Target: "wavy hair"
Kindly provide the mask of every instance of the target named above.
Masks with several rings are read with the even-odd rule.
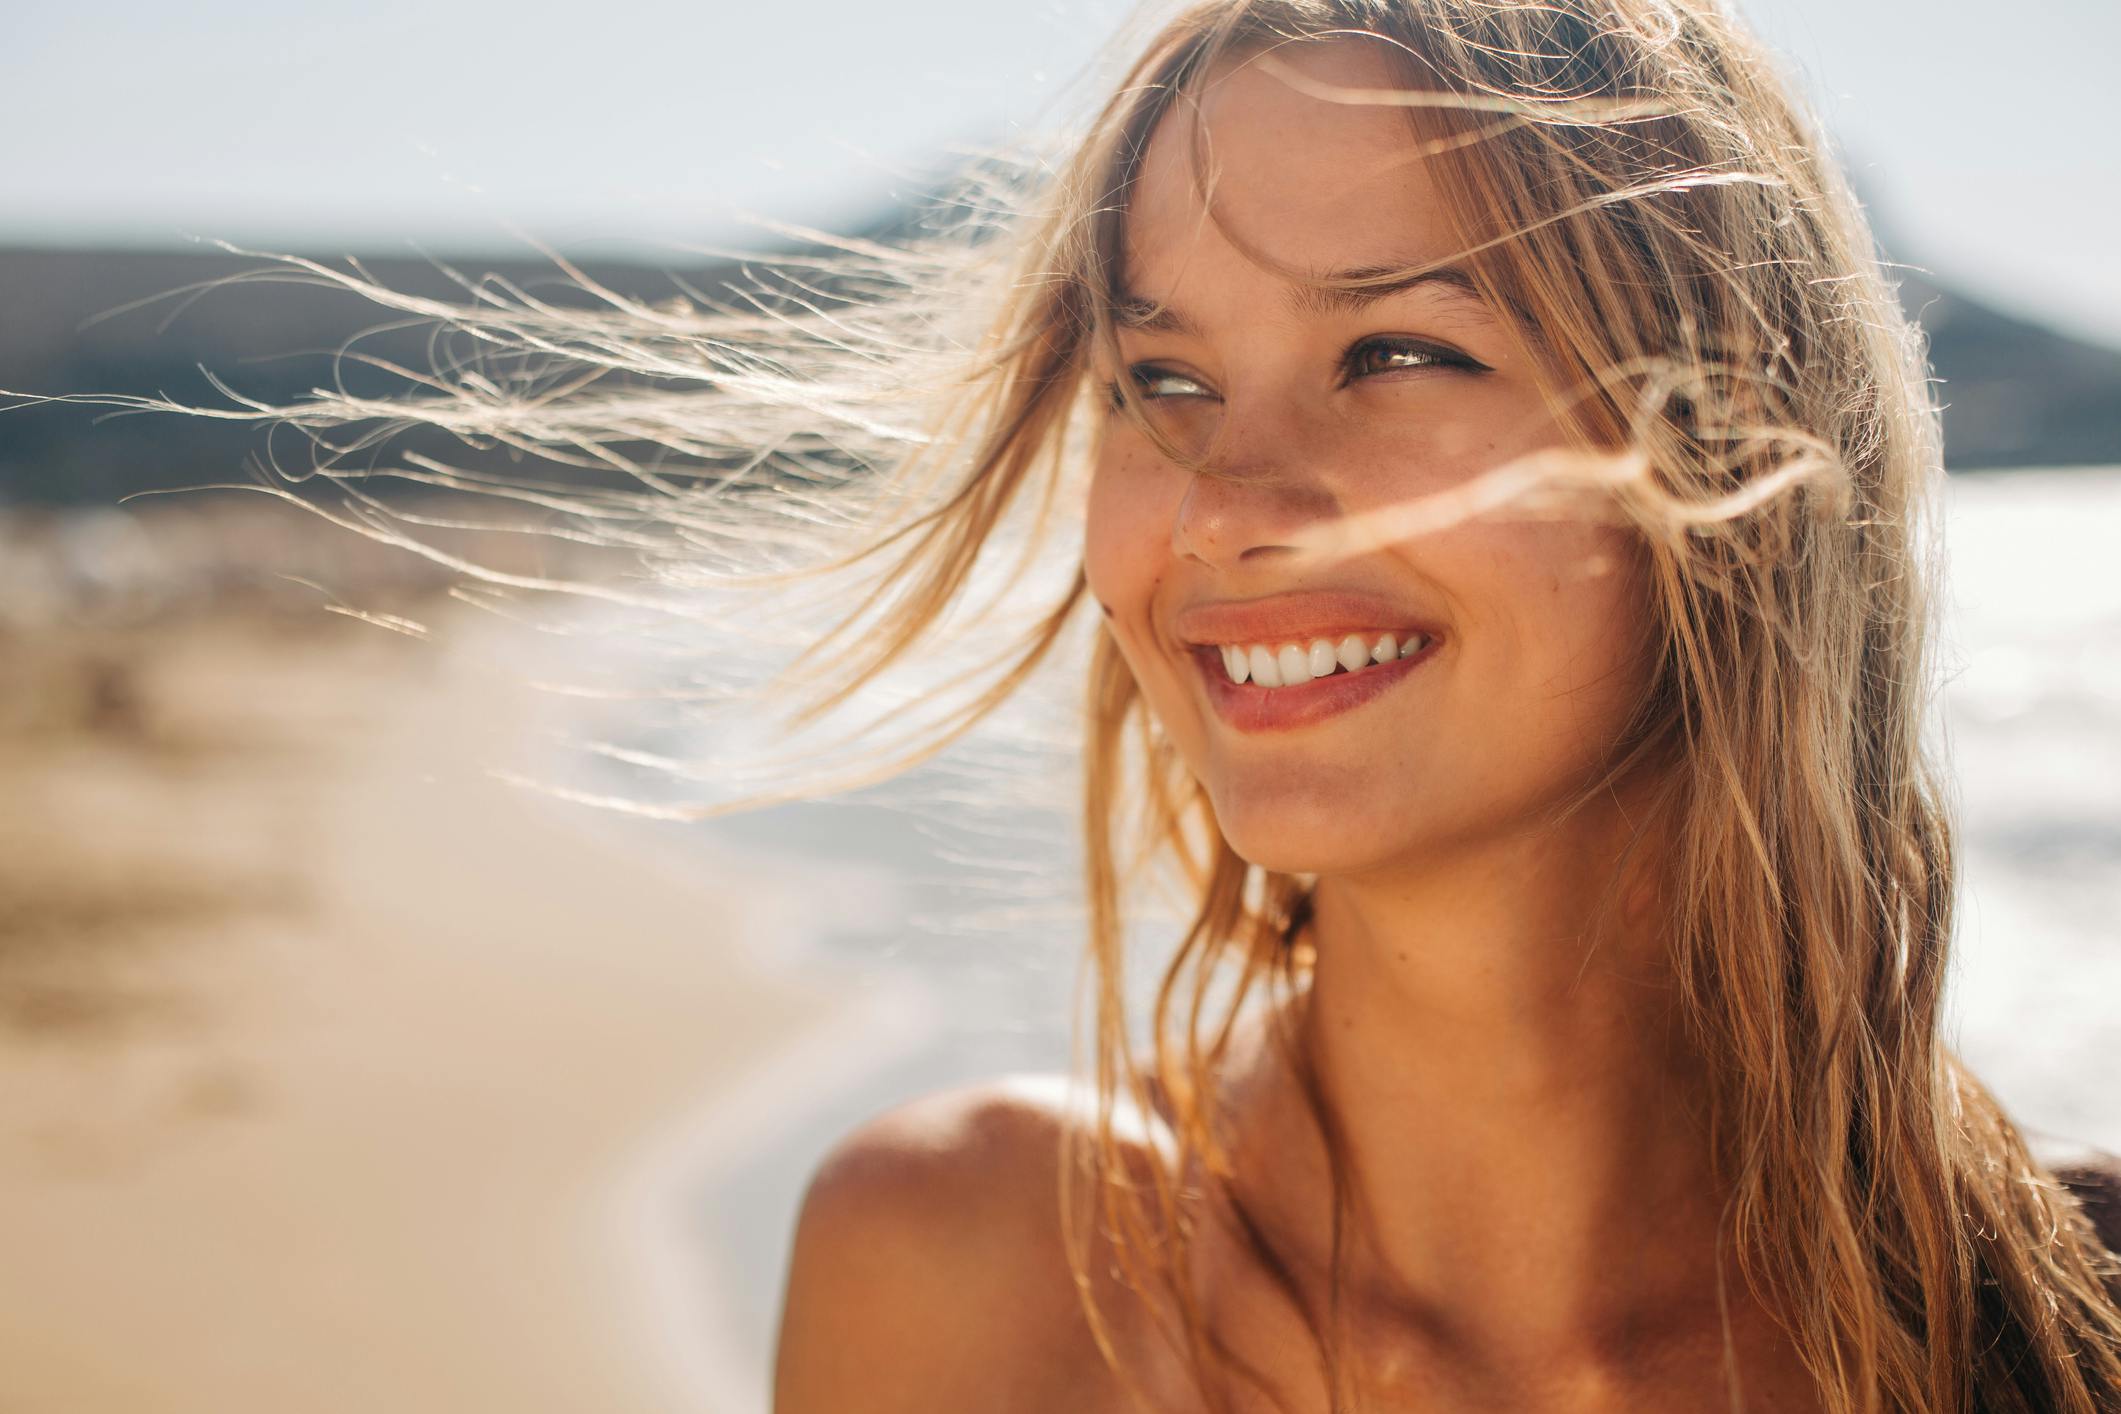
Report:
[[[1120,415],[1159,435],[1125,381],[1116,415],[1099,406],[1090,369],[1112,353],[1128,199],[1151,130],[1182,115],[1220,63],[1256,61],[1323,102],[1402,106],[1482,294],[1513,317],[1583,456],[1501,476],[1483,495],[1593,495],[1633,527],[1648,566],[1654,683],[1592,794],[1637,773],[1656,781],[1655,839],[1669,851],[1661,904],[1689,1032],[1706,1064],[1727,1251],[1784,1327],[1832,1414],[2095,1414],[2121,1403],[2121,1321],[2115,1260],[2003,1111],[1939,1038],[1957,871],[1946,785],[1921,736],[1932,689],[1939,437],[1919,341],[1901,313],[1846,181],[1765,56],[1713,0],[1207,0],[1168,18],[1058,164],[985,168],[923,227],[894,241],[835,240],[777,260],[735,299],[639,303],[602,290],[588,311],[469,281],[465,302],[417,300],[318,264],[296,265],[470,341],[413,396],[378,402],[333,395],[227,413],[329,429],[432,426],[608,478],[497,476],[418,456],[392,472],[433,490],[502,497],[545,516],[544,530],[641,555],[666,585],[824,586],[825,625],[798,685],[804,722],[859,708],[863,688],[957,633],[983,648],[913,728],[868,721],[793,794],[850,786],[928,758],[993,710],[1052,657],[1088,653],[1083,789],[1096,1115],[1063,1154],[1063,1213],[1080,1289],[1107,1359],[1121,1365],[1089,1274],[1101,1230],[1133,1289],[1218,1403],[1245,1362],[1207,1331],[1186,1265],[1189,1184],[1229,1178],[1213,1095],[1246,999],[1302,989],[1309,879],[1258,869],[1231,850],[1087,598],[1071,526],[1101,418]],[[1174,869],[1192,914],[1156,991],[1145,1050],[1129,1021],[1124,945],[1139,886]],[[1331,89],[1280,61],[1288,47],[1350,39],[1384,45],[1406,81],[1385,91]],[[332,516],[432,556],[421,526],[347,479]],[[1124,1149],[1116,1116],[1125,1102],[1167,1116],[1172,1144],[1143,1158]],[[1337,1408],[1360,1407],[1328,1312],[1311,1315]],[[488,581],[554,587],[451,561]]]

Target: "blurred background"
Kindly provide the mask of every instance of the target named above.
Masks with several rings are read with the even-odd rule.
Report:
[[[899,1097],[1000,1070],[1065,1068],[1076,939],[1066,763],[989,740],[889,788],[718,824],[657,824],[524,793],[495,770],[641,799],[672,787],[623,764],[675,730],[629,696],[666,680],[661,647],[589,606],[502,614],[453,594],[447,568],[234,490],[124,499],[142,491],[253,479],[246,463],[304,449],[243,424],[32,403],[0,414],[0,1407],[29,1414],[515,1409],[761,1411],[786,1242],[803,1179],[835,1134]],[[361,261],[385,285],[448,293],[447,267],[551,286],[557,250],[617,291],[656,299],[729,273],[715,249],[763,243],[744,212],[846,232],[885,231],[955,158],[1063,123],[1097,87],[1097,50],[1128,14],[1115,0],[767,5],[357,0],[335,5],[17,6],[0,59],[0,126],[15,136],[0,214],[0,389],[137,394],[225,405],[205,369],[259,398],[288,401],[334,376],[333,352],[380,314],[331,290],[244,282],[162,299],[260,264],[215,244]],[[2121,531],[2121,193],[2103,70],[2121,50],[2121,11],[2097,0],[1886,0],[1743,0],[1843,146],[1931,344],[1948,412],[1951,681],[1937,722],[1959,765],[1968,859],[1953,1035],[2024,1123],[2045,1133],[2121,1148],[2121,579],[2108,571]],[[525,573],[598,573],[566,546],[462,531],[456,548]],[[420,362],[417,330],[361,345]],[[1065,709],[1064,685],[1014,711]]]

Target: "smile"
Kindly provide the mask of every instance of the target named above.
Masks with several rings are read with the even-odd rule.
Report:
[[[1336,642],[1325,638],[1273,648],[1263,645],[1224,645],[1219,649],[1229,681],[1239,684],[1251,681],[1266,689],[1295,686],[1340,672],[1352,672],[1414,656],[1429,640],[1427,635],[1411,631],[1404,634],[1348,635]]]
[[[1385,633],[1276,645],[1200,645],[1191,651],[1215,711],[1229,726],[1244,732],[1291,730],[1348,712],[1393,688],[1434,655],[1441,642],[1432,635]]]

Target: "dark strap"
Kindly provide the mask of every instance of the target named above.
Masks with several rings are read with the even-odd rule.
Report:
[[[2121,1158],[2109,1155],[2101,1162],[2068,1164],[2054,1170],[2056,1177],[2073,1193],[2105,1246],[2117,1255],[2121,1255]]]
[[[2028,1136],[2031,1152],[2073,1194],[2104,1246],[2121,1256],[2121,1156],[2080,1144],[2041,1137]]]

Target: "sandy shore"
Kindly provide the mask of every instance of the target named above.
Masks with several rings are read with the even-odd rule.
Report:
[[[640,1166],[713,1154],[716,1107],[741,1110],[779,1064],[848,1021],[850,1002],[751,950],[773,900],[709,859],[644,857],[634,832],[483,776],[536,730],[536,703],[507,669],[500,628],[454,606],[427,641],[328,615],[216,616],[5,645],[13,679],[0,713],[0,1084],[0,1407],[12,1414],[286,1414],[715,1409],[756,1397],[761,1372],[719,1364],[710,1303],[672,1307],[685,1283],[682,1214],[643,1211],[684,1186]]]
[[[1019,899],[984,873],[942,869],[904,822],[859,810],[691,833],[633,826],[493,783],[480,768],[534,757],[545,725],[517,633],[458,607],[423,641],[321,613],[314,594],[268,613],[227,609],[285,574],[411,596],[432,617],[436,578],[407,577],[405,556],[361,560],[358,536],[308,536],[201,507],[196,523],[170,518],[124,559],[130,532],[104,519],[0,535],[0,1209],[0,1414],[291,1414],[684,1410],[758,1414],[794,1196],[819,1154],[861,1111],[968,1075],[1049,1066],[1079,930],[1042,911],[923,942],[903,921]],[[2121,968],[2112,927],[2120,817],[2108,783],[2121,759],[2121,593],[2100,555],[2121,531],[2121,471],[1961,479],[1953,488],[1954,679],[1945,698],[1964,802],[1967,885],[1951,1027],[1962,1051],[2023,1121],[2044,1132],[2121,1150],[2121,1107],[2109,1082]],[[67,605],[173,602],[179,607],[126,628],[53,628]],[[1013,840],[1044,816],[987,822]],[[865,953],[889,963],[849,977]]]

